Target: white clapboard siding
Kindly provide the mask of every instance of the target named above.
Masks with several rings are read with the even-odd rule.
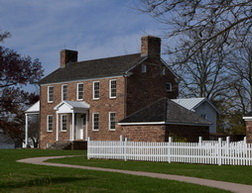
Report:
[[[205,164],[228,165],[252,165],[252,144],[248,144],[243,141],[241,142],[229,142],[229,140],[223,142],[220,138],[218,141],[212,142],[205,142],[200,140],[199,143],[192,143],[172,142],[171,140],[168,142],[133,142],[125,140],[126,141],[91,141],[89,138],[88,143],[88,159],[94,158],[107,159],[130,160],[148,161],[161,162],[175,162],[188,163]]]

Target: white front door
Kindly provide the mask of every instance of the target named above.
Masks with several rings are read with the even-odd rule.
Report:
[[[85,114],[77,114],[76,119],[76,137],[75,135],[76,140],[82,140],[84,139],[84,135],[85,119]]]

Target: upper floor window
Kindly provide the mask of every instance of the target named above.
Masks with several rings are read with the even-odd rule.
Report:
[[[112,98],[116,98],[116,80],[110,80],[110,88],[109,92],[110,96],[108,97]]]
[[[109,115],[109,130],[115,130],[116,128],[116,113],[114,112],[110,112]]]
[[[144,64],[142,64],[141,67],[141,71],[142,73],[146,73],[147,71],[147,66]]]
[[[83,83],[78,83],[77,86],[77,100],[83,100],[84,98],[84,87]]]
[[[54,90],[53,86],[48,86],[47,89],[47,101],[49,102],[53,102],[53,88]]]
[[[166,90],[169,92],[173,91],[172,90],[172,84],[171,83],[167,83],[166,86]]]
[[[99,118],[99,113],[93,113],[93,121],[92,119],[93,125],[92,126],[93,130],[99,130],[99,122],[100,116]]]
[[[163,67],[161,70],[161,75],[165,75],[166,73],[166,69]]]
[[[99,81],[94,81],[93,84],[93,99],[99,99],[100,95],[99,94]]]
[[[62,90],[61,94],[62,92],[62,100],[67,100],[68,96],[67,97],[68,92],[67,94],[68,86],[69,85],[62,85],[61,92]]]
[[[47,115],[47,132],[52,132],[53,124],[53,116],[51,115]]]
[[[67,115],[61,115],[61,131],[67,131]]]

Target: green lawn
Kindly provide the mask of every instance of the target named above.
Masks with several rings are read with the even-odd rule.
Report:
[[[136,192],[151,193],[159,192],[182,193],[189,192],[193,193],[198,192],[213,193],[228,192],[222,190],[191,184],[165,180],[114,173],[93,171],[77,169],[55,167],[34,165],[22,163],[17,163],[16,160],[29,157],[31,157],[65,155],[81,155],[85,153],[82,151],[60,151],[38,150],[26,149],[28,150],[19,149],[15,150],[0,150],[0,192],[7,193],[52,193],[57,192],[76,193],[80,192],[89,193],[115,193],[119,192],[126,193],[138,193]],[[75,157],[81,162],[98,163],[99,166],[108,161],[100,160],[85,161],[85,155],[81,158]],[[148,165],[152,168],[151,163],[143,163]],[[112,163],[121,163],[122,166],[124,162],[115,162]],[[64,161],[70,161],[68,159]]]
[[[50,162],[65,163],[70,164],[99,167],[120,169],[127,170],[144,171],[161,173],[174,174],[188,176],[203,178],[208,179],[212,179],[221,181],[225,181],[252,185],[252,166],[228,166],[206,165],[195,164],[167,163],[151,162],[129,161],[105,160],[94,160],[96,159],[87,160],[86,155],[72,158],[68,158],[53,160],[48,161]]]

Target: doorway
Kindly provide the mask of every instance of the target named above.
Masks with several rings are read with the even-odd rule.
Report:
[[[85,139],[85,138],[84,134],[85,136],[86,122],[86,114],[77,114],[76,117],[76,126],[75,139],[77,140],[81,140]]]

